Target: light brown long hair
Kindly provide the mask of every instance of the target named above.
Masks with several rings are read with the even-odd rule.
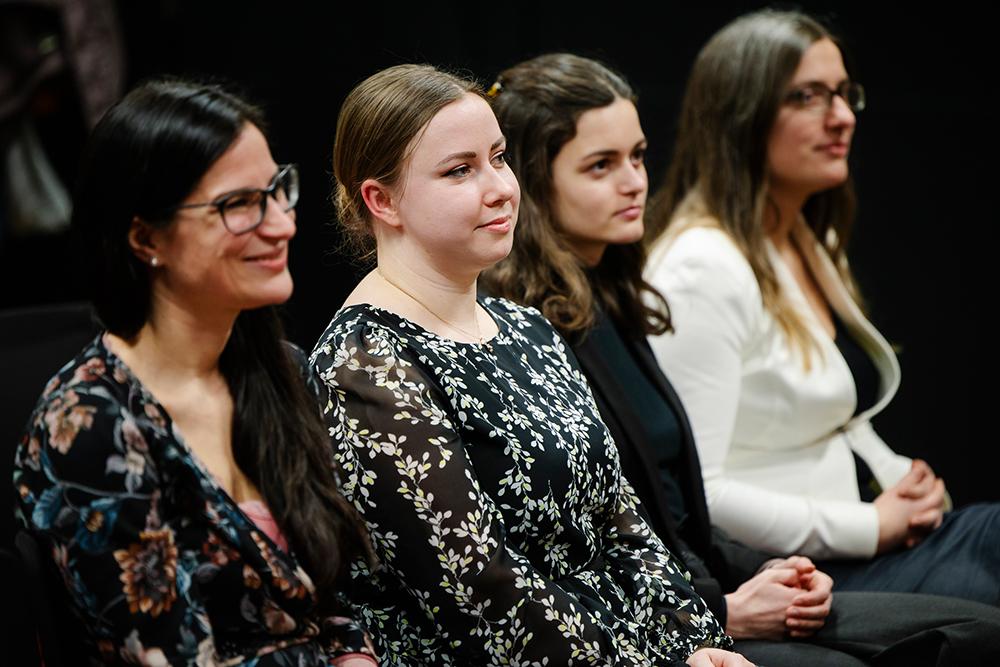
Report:
[[[388,187],[398,183],[408,156],[407,151],[414,139],[442,108],[469,93],[485,96],[478,82],[436,68],[430,65],[402,64],[379,71],[356,86],[348,95],[341,108],[338,119],[333,154],[335,189],[334,199],[339,223],[354,251],[363,257],[370,257],[375,247],[371,217],[361,193],[361,184],[368,178],[374,179]]]
[[[575,137],[578,118],[588,110],[606,107],[618,99],[637,100],[625,79],[596,61],[570,54],[545,54],[502,71],[493,90],[492,103],[507,142],[507,159],[521,186],[522,197],[511,255],[484,273],[481,280],[486,291],[539,309],[566,338],[578,338],[592,326],[597,305],[624,330],[641,334],[666,332],[670,328],[669,311],[664,298],[641,278],[645,252],[641,243],[608,246],[598,266],[588,271],[571,249],[553,209],[554,196],[551,164],[564,145]],[[645,293],[655,305],[647,305],[642,298]]]
[[[760,286],[764,306],[774,317],[794,347],[802,352],[805,368],[809,368],[810,352],[819,349],[804,323],[783,294],[766,250],[764,220],[768,199],[767,143],[785,93],[806,49],[824,37],[838,43],[826,28],[802,13],[761,10],[736,19],[714,35],[699,53],[690,75],[682,105],[673,158],[662,188],[653,201],[645,238],[648,248],[666,233],[672,237],[688,225],[711,224],[723,228],[746,257]],[[841,185],[809,197],[803,210],[806,221],[830,255],[849,287],[855,285],[844,256],[854,220],[855,198],[850,178]]]

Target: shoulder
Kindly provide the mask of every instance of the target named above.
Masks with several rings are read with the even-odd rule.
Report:
[[[151,464],[151,442],[168,434],[168,417],[143,389],[120,360],[107,349],[99,336],[49,381],[30,419],[15,458],[15,484],[25,504],[49,487],[57,487],[64,481],[72,481],[94,489],[111,489],[131,493],[143,485],[147,469]]]
[[[350,350],[364,350],[371,353],[388,352],[392,350],[402,350],[406,345],[408,338],[419,334],[419,329],[407,320],[384,309],[368,304],[356,304],[339,309],[319,339],[310,356],[313,365],[325,358],[337,357]]]
[[[480,303],[491,315],[502,320],[515,330],[522,330],[530,328],[539,328],[546,331],[554,329],[551,324],[542,314],[539,310],[533,307],[521,305],[504,298],[487,296],[482,299]]]
[[[721,228],[710,226],[695,226],[687,229],[674,236],[661,239],[651,248],[649,267],[650,271],[660,274],[668,274],[680,267],[711,272],[723,271],[729,277],[744,280],[754,280],[752,269],[747,259],[728,233]]]
[[[47,383],[36,405],[29,423],[29,430],[59,426],[56,415],[69,411],[72,420],[78,421],[80,426],[89,425],[92,419],[83,416],[96,414],[98,410],[119,409],[121,405],[127,402],[131,377],[123,363],[108,350],[99,336],[84,347],[79,354],[61,368]]]
[[[669,298],[672,293],[690,291],[722,298],[748,299],[754,301],[761,301],[759,285],[748,260],[727,232],[717,227],[695,225],[672,237],[661,239],[651,248],[650,261],[647,265],[646,278]]]

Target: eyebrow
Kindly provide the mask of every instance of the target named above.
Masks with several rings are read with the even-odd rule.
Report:
[[[618,151],[614,149],[602,149],[590,153],[582,157],[580,161],[586,161],[598,157],[609,157],[618,154]],[[648,144],[648,139],[644,137],[644,138],[636,143],[631,150],[632,150],[644,144]]]
[[[792,86],[797,88],[802,87],[816,85],[820,85],[827,86],[827,82],[817,79],[813,79],[797,83],[793,83]],[[837,85],[851,80],[850,76],[848,75],[838,81]]]
[[[226,198],[235,195],[259,192],[267,188],[256,188],[247,186],[224,192],[211,199],[210,203],[217,203]],[[270,187],[274,183],[275,179],[282,170],[283,167],[288,165],[277,165],[273,175],[271,177],[266,187]]]
[[[436,168],[442,166],[447,163],[457,159],[471,159],[476,157],[477,153],[474,151],[466,151],[452,154],[449,155],[437,163]],[[505,142],[506,138],[502,135],[490,146],[490,151],[493,151]]]

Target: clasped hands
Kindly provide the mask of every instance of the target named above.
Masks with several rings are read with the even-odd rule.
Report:
[[[792,556],[788,558],[769,560],[756,575],[744,583],[734,592],[726,595],[727,607],[726,632],[737,639],[781,639],[787,636],[798,638],[811,636],[822,627],[831,609],[833,581],[830,576],[819,570],[809,558],[802,556]]]
[[[894,486],[882,492],[874,501],[879,516],[879,528],[878,553],[883,553],[901,546],[911,548],[919,543],[928,535],[941,525],[945,508],[945,485],[924,460],[914,459],[910,471]]]

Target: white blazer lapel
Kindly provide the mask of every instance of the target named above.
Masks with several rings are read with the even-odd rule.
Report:
[[[827,252],[821,246],[813,233],[803,219],[793,229],[795,240],[828,302],[845,324],[858,338],[858,342],[871,356],[881,376],[878,400],[874,406],[854,417],[851,421],[866,420],[884,409],[898,389],[901,375],[898,361],[888,342],[864,315],[852,297]]]

